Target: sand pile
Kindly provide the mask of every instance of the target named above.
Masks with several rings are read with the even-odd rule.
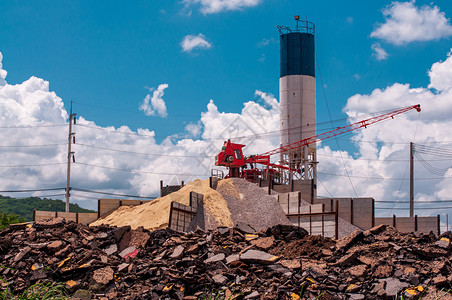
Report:
[[[150,202],[137,206],[122,206],[107,216],[100,219],[90,224],[90,226],[98,226],[102,224],[114,226],[125,226],[129,225],[134,229],[142,226],[146,229],[150,230],[165,229],[168,225],[171,202],[174,201],[185,205],[189,205],[189,196],[191,191],[204,195],[204,208],[205,214],[209,216],[210,222],[214,222],[216,226],[224,226],[229,227],[233,225],[232,218],[224,198],[215,190],[209,188],[209,180],[202,180],[198,179],[186,185],[178,191],[163,197],[158,198]]]

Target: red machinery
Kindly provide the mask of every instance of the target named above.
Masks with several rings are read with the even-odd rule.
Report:
[[[279,169],[291,170],[300,173],[302,169],[291,169],[287,166],[274,164],[270,163],[270,156],[278,153],[285,152],[305,146],[345,133],[364,127],[368,126],[414,109],[420,112],[420,105],[418,104],[393,111],[364,120],[331,130],[327,132],[292,143],[266,152],[262,154],[245,157],[243,155],[242,148],[246,145],[233,143],[229,140],[225,142],[220,153],[216,157],[215,166],[223,166],[229,169],[229,174],[225,177],[241,177],[250,180],[262,175],[266,178],[274,178]],[[256,164],[261,164],[266,166],[263,172],[256,167]],[[247,170],[247,163],[252,167]]]

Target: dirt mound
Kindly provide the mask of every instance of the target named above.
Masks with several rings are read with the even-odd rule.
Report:
[[[330,248],[334,246],[335,242],[329,238],[325,238],[321,236],[313,236],[309,235],[299,240],[292,241],[288,243],[283,243],[274,248],[270,253],[274,255],[283,256],[287,258],[295,258],[305,256],[318,259],[332,254]]]

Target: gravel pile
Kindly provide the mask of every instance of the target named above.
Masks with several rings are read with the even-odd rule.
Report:
[[[234,224],[241,222],[249,225],[256,230],[261,230],[278,224],[291,225],[291,223],[288,219],[274,196],[268,195],[263,189],[252,183],[240,178],[230,178],[228,179],[222,180],[218,183],[217,190],[225,200]]]

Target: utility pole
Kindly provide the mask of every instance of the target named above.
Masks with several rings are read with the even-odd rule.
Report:
[[[410,142],[410,217],[413,217],[414,215],[414,151],[413,142]]]
[[[70,190],[71,190],[70,183],[71,160],[72,159],[75,163],[75,159],[74,152],[71,151],[71,147],[72,143],[75,143],[75,133],[72,132],[72,121],[76,122],[75,115],[77,115],[72,113],[72,100],[71,102],[71,106],[70,110],[69,123],[68,145],[67,166],[67,176],[66,197],[66,201],[65,212],[69,212]]]

